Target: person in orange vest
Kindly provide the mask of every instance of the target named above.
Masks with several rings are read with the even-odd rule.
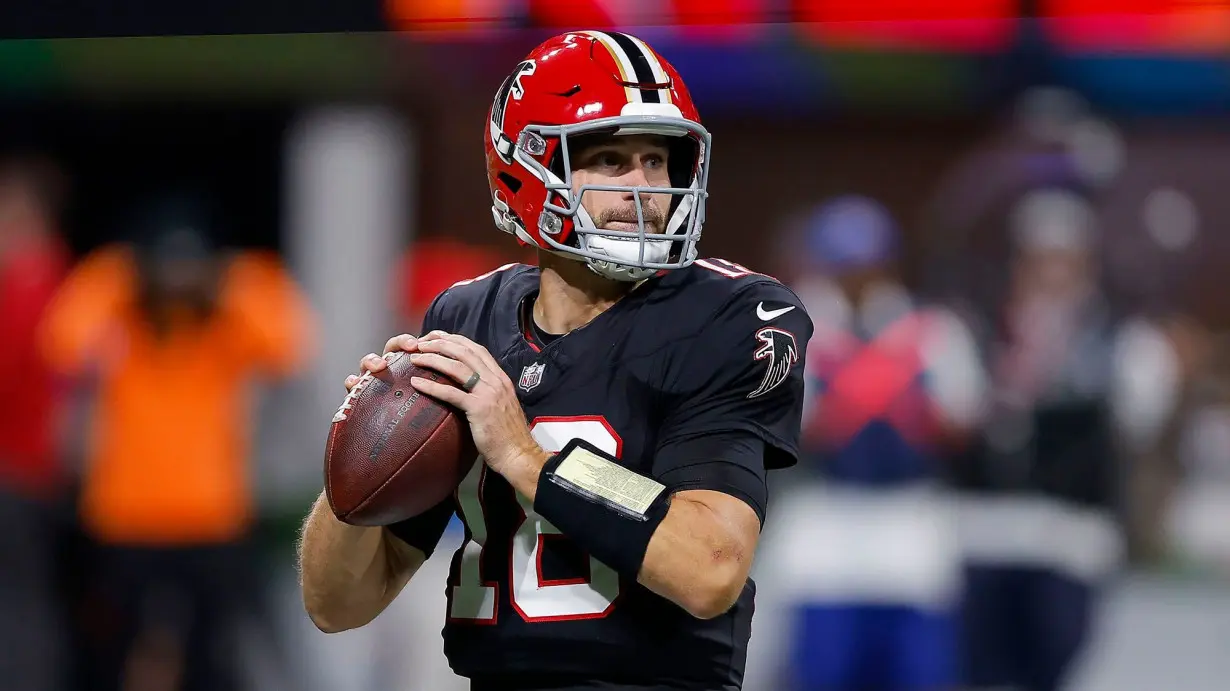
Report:
[[[285,377],[302,370],[312,352],[313,316],[304,296],[274,255],[262,253],[226,254],[213,244],[218,222],[198,197],[167,196],[146,207],[136,223],[135,242],[104,247],[84,259],[57,294],[42,326],[42,351],[61,373],[93,381],[95,387],[79,510],[84,531],[99,545],[98,579],[105,599],[118,615],[101,642],[91,675],[105,689],[121,689],[124,677],[161,677],[165,687],[189,690],[235,688],[234,650],[225,650],[231,626],[254,592],[247,543],[255,512],[250,470],[249,388],[259,373]]]

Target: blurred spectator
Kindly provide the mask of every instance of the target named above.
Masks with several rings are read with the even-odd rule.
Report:
[[[1135,319],[1125,328],[1120,353],[1125,371],[1120,387],[1142,389],[1138,391],[1120,391],[1117,395],[1122,401],[1136,401],[1136,410],[1120,407],[1125,418],[1118,420],[1127,464],[1124,483],[1124,534],[1128,559],[1135,565],[1148,568],[1164,566],[1173,553],[1167,532],[1168,515],[1184,475],[1182,458],[1185,435],[1202,409],[1219,403],[1218,377],[1212,356],[1211,338],[1202,326],[1186,315],[1172,314],[1154,319]]]
[[[1098,590],[1122,563],[1121,497],[1127,445],[1140,445],[1157,436],[1172,406],[1175,379],[1164,375],[1168,342],[1143,320],[1128,320],[1112,310],[1098,283],[1099,231],[1089,199],[1070,187],[1031,189],[1009,211],[1013,248],[1005,302],[989,315],[985,350],[992,376],[993,403],[981,442],[960,469],[958,482],[965,491],[959,525],[968,562],[964,621],[967,682],[974,688],[1021,688],[1030,691],[1050,691],[1060,688],[1089,637]]]
[[[60,388],[37,349],[36,329],[45,309],[67,268],[68,255],[57,234],[57,215],[63,184],[57,171],[47,162],[35,160],[0,161],[0,400],[0,546],[0,673],[5,688],[15,691],[57,689],[64,683],[65,633],[56,588],[55,553],[58,540],[56,509],[65,484],[56,443],[62,399]]]
[[[785,677],[774,688],[825,691],[839,689],[925,690],[950,688],[958,679],[955,612],[960,576],[959,551],[938,482],[953,451],[972,433],[981,411],[985,382],[973,336],[961,320],[947,310],[920,304],[904,286],[897,267],[900,240],[894,221],[879,203],[862,197],[843,197],[822,205],[809,219],[794,257],[811,263],[810,273],[793,281],[817,326],[808,352],[808,406],[804,416],[805,469],[823,480],[806,488],[792,487],[776,510],[778,530],[766,544],[767,571],[777,571],[768,587],[782,589],[791,623]]]
[[[256,605],[248,540],[254,517],[254,499],[249,474],[249,425],[246,388],[258,374],[287,375],[302,369],[312,349],[311,314],[303,296],[275,258],[258,252],[227,256],[213,244],[219,227],[199,198],[166,197],[146,208],[134,226],[136,242],[100,249],[81,261],[56,297],[44,322],[42,349],[64,375],[93,378],[96,388],[79,512],[86,532],[99,546],[98,587],[111,616],[97,634],[90,678],[101,689],[140,688],[212,690],[238,687],[233,628],[240,613]]]
[[[1179,354],[1178,360],[1186,377],[1180,404],[1181,415],[1176,415],[1167,429],[1166,441],[1134,479],[1132,499],[1140,504],[1133,513],[1140,538],[1154,558],[1166,557],[1169,563],[1212,573],[1223,579],[1230,577],[1230,340],[1202,335],[1195,325],[1181,325],[1172,319],[1166,328]]]

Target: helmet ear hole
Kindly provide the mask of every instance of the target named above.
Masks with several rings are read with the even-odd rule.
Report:
[[[672,137],[669,141],[668,173],[672,187],[684,188],[690,185],[695,174],[699,153],[699,146],[696,140],[688,135],[680,137]]]
[[[514,196],[520,189],[523,183],[518,179],[507,172],[500,171],[497,176],[500,182],[504,184]]]

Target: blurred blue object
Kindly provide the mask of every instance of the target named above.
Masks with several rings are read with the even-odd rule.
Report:
[[[846,195],[823,203],[813,212],[805,227],[805,244],[810,259],[829,271],[840,272],[865,268],[889,261],[896,257],[899,241],[897,226],[888,210],[876,200],[856,195]]]

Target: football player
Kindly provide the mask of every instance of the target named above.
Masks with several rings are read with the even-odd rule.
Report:
[[[755,592],[748,576],[766,510],[766,471],[796,463],[803,394],[803,358],[813,325],[797,297],[779,282],[730,262],[695,255],[705,215],[711,140],[676,70],[637,37],[586,30],[551,38],[529,54],[500,86],[483,129],[496,227],[539,249],[539,266],[508,265],[453,286],[436,297],[424,320],[423,337],[395,336],[385,348],[407,350],[418,365],[449,375],[458,387],[414,379],[416,389],[464,410],[482,459],[449,499],[430,512],[385,528],[357,528],[337,521],[322,496],[306,521],[301,552],[303,590],[308,611],[321,630],[338,631],[365,625],[382,611],[429,556],[454,513],[466,524],[466,540],[452,560],[443,644],[451,666],[477,689],[740,689]],[[381,370],[385,362],[373,353],[362,360],[363,370]]]

